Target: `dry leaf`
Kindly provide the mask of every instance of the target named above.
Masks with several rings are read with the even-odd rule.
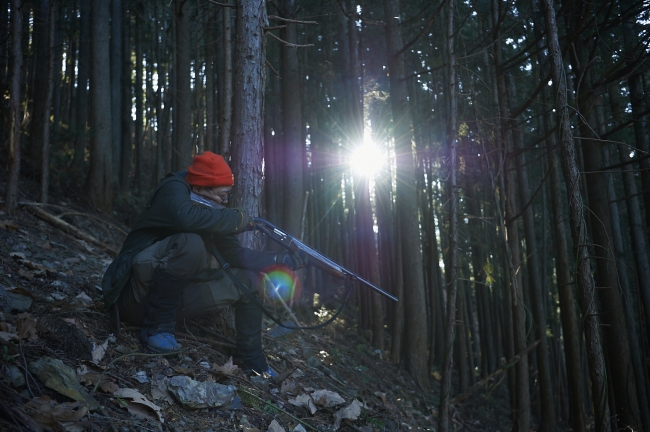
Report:
[[[127,405],[129,412],[137,416],[154,420],[158,420],[160,423],[164,423],[164,419],[160,413],[160,407],[150,401],[143,395],[135,389],[127,388],[120,388],[112,394],[115,396],[121,398],[131,399],[133,401]],[[156,415],[156,417],[152,417],[152,413]]]
[[[299,392],[299,386],[295,379],[291,378],[287,378],[282,382],[281,387],[281,392],[286,394],[293,395],[297,395]]]
[[[26,255],[24,253],[18,252],[11,252],[9,255],[9,256],[18,260],[24,260],[26,259]]]
[[[212,366],[213,371],[225,374],[226,375],[234,375],[235,372],[239,369],[238,366],[233,364],[233,359],[231,356],[228,361],[222,366],[218,366],[215,362]]]
[[[362,404],[357,400],[355,399],[351,404],[344,408],[336,412],[334,415],[335,420],[334,429],[337,430],[340,428],[341,421],[344,419],[355,420],[360,416]]]
[[[7,230],[11,229],[16,230],[20,229],[19,228],[19,227],[9,220],[0,220],[0,228]]]
[[[12,333],[4,332],[5,331],[0,331],[0,340],[4,340],[2,341],[8,342],[12,340],[19,340],[19,338],[16,334]]]
[[[74,402],[58,404],[47,396],[43,396],[27,402],[24,406],[32,418],[42,424],[56,428],[58,422],[63,421],[79,421],[88,412],[88,408],[83,402]]]
[[[103,358],[105,354],[108,347],[108,338],[103,344],[96,346],[95,347],[91,352],[92,358],[93,363],[98,364]]]
[[[286,432],[286,431],[274,418],[268,428],[268,432]]]
[[[99,388],[106,393],[112,394],[119,390],[119,387],[115,382],[111,381],[102,380],[99,385]]]
[[[381,398],[383,404],[386,405],[387,405],[387,397],[386,393],[377,391],[373,394],[378,397]]]
[[[317,409],[312,399],[309,395],[303,393],[295,398],[293,399],[289,399],[289,403],[295,406],[303,406],[308,409],[308,410],[312,415],[316,413]]]
[[[180,375],[185,375],[194,378],[195,376],[194,370],[191,368],[186,368],[179,366],[173,366],[173,371]]]
[[[93,304],[93,300],[84,292],[81,292],[80,294],[73,298],[72,303],[78,303],[84,306],[88,306]]]
[[[332,391],[326,390],[317,390],[310,395],[312,399],[316,405],[326,407],[331,407],[345,403],[345,400],[337,393]]]
[[[31,315],[27,313],[19,314],[19,318],[16,324],[16,332],[20,339],[27,339],[33,341],[38,339],[37,330],[37,322]]]
[[[35,276],[34,273],[21,269],[20,268],[18,272],[19,276],[20,276],[30,281],[32,281],[33,280]]]
[[[53,249],[49,241],[45,241],[44,243],[39,246],[42,249],[48,250],[52,250]]]

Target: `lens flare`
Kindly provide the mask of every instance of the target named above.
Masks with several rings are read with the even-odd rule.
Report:
[[[266,275],[264,282],[264,290],[266,298],[274,302],[279,302],[278,296],[287,303],[298,296],[300,291],[300,280],[296,274],[285,266],[273,266],[263,271]]]

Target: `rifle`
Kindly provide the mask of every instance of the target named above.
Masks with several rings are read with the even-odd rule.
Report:
[[[270,239],[292,252],[301,252],[308,256],[309,263],[330,275],[340,279],[345,279],[350,278],[359,282],[365,285],[393,301],[397,302],[398,298],[390,294],[363,278],[361,276],[337,263],[279,228],[273,224],[261,218],[253,218],[256,228]]]

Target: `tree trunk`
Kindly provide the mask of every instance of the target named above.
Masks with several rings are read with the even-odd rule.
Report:
[[[499,27],[500,6],[497,1],[493,0],[492,7],[495,43],[495,49],[496,83],[499,111],[501,118],[501,139],[505,149],[506,159],[504,168],[505,186],[505,226],[507,235],[506,250],[506,266],[511,293],[512,325],[514,355],[521,353],[527,345],[525,329],[524,297],[521,272],[517,271],[521,265],[521,259],[519,235],[516,219],[513,219],[517,213],[515,176],[512,158],[514,154],[512,140],[506,81],[503,66]],[[514,368],[515,380],[511,399],[514,403],[514,418],[513,431],[528,431],[530,427],[530,387],[528,371],[528,356],[523,356]]]
[[[594,131],[599,130],[594,107],[599,100],[593,93],[597,90],[589,88],[589,71],[586,71],[577,99],[581,115],[580,130],[582,140],[584,164],[588,179],[587,186],[591,223],[591,234],[593,239],[596,268],[596,280],[601,307],[602,321],[606,326],[601,330],[607,342],[606,351],[616,403],[617,420],[620,427],[640,428],[639,410],[631,359],[630,342],[637,343],[630,340],[626,326],[625,308],[623,302],[615,257],[615,246],[613,242],[613,233],[606,178],[603,173],[602,146]],[[579,70],[574,63],[574,70]]]
[[[236,186],[236,193],[234,197],[234,206],[243,207],[251,216],[259,216],[261,211],[260,204],[262,192],[263,129],[265,72],[265,40],[263,27],[267,25],[266,5],[264,0],[243,0],[237,4],[237,33],[235,59],[235,70],[233,92],[236,97],[233,102],[232,163]],[[255,237],[249,232],[242,236],[242,243],[250,248],[255,245]]]
[[[529,204],[531,197],[522,133],[516,126],[512,124],[518,182],[518,187],[520,206],[527,206],[523,211],[524,227],[526,246],[526,262],[531,301],[530,302],[535,325],[535,338],[540,341],[536,349],[539,377],[541,407],[539,432],[553,431],[556,427],[556,419],[554,406],[553,383],[551,372],[547,335],[547,321],[544,306],[548,300],[544,298],[538,261],[543,260],[544,256],[538,253],[533,207],[532,203]],[[516,91],[513,79],[509,79],[509,99],[511,106],[515,99]]]
[[[574,431],[578,432],[586,430],[585,415],[585,405],[582,364],[583,366],[581,351],[582,339],[578,329],[579,324],[574,296],[572,288],[573,283],[570,271],[571,267],[569,259],[566,235],[564,208],[561,203],[560,175],[557,157],[554,152],[550,151],[555,146],[549,145],[549,154],[552,172],[550,176],[554,232],[555,232],[556,267],[557,283],[560,307],[560,313],[565,352],[570,406],[571,424]]]
[[[116,187],[119,187],[120,174],[122,127],[121,115],[122,105],[122,61],[123,57],[122,48],[122,0],[112,0],[111,5],[111,29],[110,48],[111,104],[112,156],[112,163],[113,181]]]
[[[405,351],[407,355],[406,369],[417,383],[425,389],[429,388],[427,364],[427,343],[426,332],[421,331],[426,325],[426,304],[425,299],[422,255],[420,249],[420,235],[419,228],[414,156],[412,150],[413,132],[406,85],[403,58],[398,53],[402,46],[401,30],[398,25],[399,7],[399,0],[384,0],[384,7],[388,56],[388,67],[390,83],[390,97],[394,126],[393,133],[397,158],[397,210],[400,223],[404,284],[404,309],[410,313],[405,314]]]
[[[219,96],[221,117],[219,124],[219,153],[227,159],[231,151],[231,133],[233,109],[233,71],[232,38],[231,12],[229,7],[222,7],[223,33],[223,43],[222,47],[223,57],[223,71],[220,79],[222,82],[221,87],[222,91]]]
[[[216,78],[216,68],[214,67],[216,58],[216,44],[218,39],[216,36],[216,26],[214,22],[217,6],[209,3],[206,15],[205,13],[204,29],[205,33],[204,42],[205,57],[206,67],[205,71],[206,79],[206,94],[205,98],[206,110],[205,109],[206,117],[205,148],[210,151],[218,153],[218,147],[215,133],[217,124],[216,108],[215,104],[216,88],[215,84]]]
[[[134,34],[135,54],[135,63],[134,68],[135,76],[134,88],[135,96],[135,141],[134,145],[135,151],[135,179],[134,184],[139,193],[143,193],[145,176],[144,167],[144,123],[143,119],[144,109],[144,103],[143,62],[142,16],[144,12],[141,4],[136,6]],[[188,118],[191,114],[189,105],[180,108],[177,104],[177,109],[188,112]],[[184,114],[178,113],[178,116],[184,117]],[[186,139],[180,139],[189,141],[189,134]],[[189,59],[187,59],[188,67],[189,70]],[[185,37],[180,38],[185,42]],[[181,167],[179,170],[185,169]]]
[[[577,261],[577,280],[583,317],[583,322],[589,362],[589,371],[592,385],[591,392],[594,408],[596,432],[610,432],[610,415],[607,397],[605,365],[599,331],[599,320],[595,305],[595,285],[590,265],[585,226],[583,202],[579,187],[580,177],[575,160],[575,151],[566,98],[567,92],[562,56],[558,40],[558,33],[552,0],[542,0],[545,17],[545,23],[553,83],[556,96],[556,113],[560,130],[560,139],[562,151],[562,163],[567,189],[570,213],[569,217],[574,246],[574,251]]]
[[[283,227],[291,234],[297,237],[300,233],[302,213],[304,192],[303,179],[303,163],[305,151],[305,144],[303,140],[303,129],[299,63],[298,62],[298,48],[284,45],[281,48],[281,61],[282,117],[282,152],[286,168],[283,172]],[[287,23],[281,34],[283,39],[292,44],[297,44],[297,23]],[[281,0],[280,9],[285,18],[293,18],[296,9],[294,0]]]
[[[172,169],[176,171],[184,171],[192,162],[192,138],[191,121],[192,109],[190,78],[191,54],[189,12],[190,6],[186,0],[175,0],[175,39],[176,53],[175,68],[175,94],[173,130],[174,134],[173,144]],[[143,91],[136,84],[136,92]],[[136,65],[136,70],[140,70],[141,65]],[[136,141],[138,140],[136,132]]]
[[[458,263],[458,224],[457,207],[458,203],[457,176],[457,119],[456,115],[457,107],[456,91],[457,91],[455,55],[454,46],[454,0],[447,0],[446,35],[446,50],[448,61],[446,86],[448,90],[449,126],[446,139],[449,153],[448,165],[449,173],[450,206],[449,217],[449,254],[446,263],[447,286],[448,287],[446,313],[444,347],[445,356],[443,357],[438,426],[440,431],[448,432],[450,418],[449,401],[451,397],[453,346],[455,340],[458,281],[457,271]],[[462,344],[463,340],[458,340]]]
[[[109,27],[110,19],[109,2],[102,0],[92,0],[91,4],[92,12],[92,72],[91,85],[92,99],[93,137],[90,150],[91,162],[85,190],[88,198],[92,205],[105,211],[111,211],[113,198],[112,183],[111,119],[110,60]]]
[[[21,110],[22,88],[21,83],[23,76],[22,31],[22,15],[23,17],[22,5],[24,4],[22,0],[12,0],[11,5],[11,46],[12,66],[10,88],[10,128],[9,132],[8,165],[9,169],[7,179],[5,203],[5,209],[9,214],[13,214],[17,208],[18,186],[20,175],[21,143]]]
[[[121,125],[120,129],[121,133],[120,170],[120,190],[124,192],[130,187],[130,180],[132,153],[132,137],[131,133],[132,125],[132,119],[131,115],[132,105],[132,88],[131,73],[132,69],[131,56],[130,31],[130,14],[126,2],[122,2],[122,27],[123,31],[122,40],[122,56],[121,66],[122,79],[121,86],[121,105],[120,121]]]
[[[47,60],[45,78],[46,76],[45,96],[43,102],[44,104],[41,118],[36,118],[36,122],[43,122],[40,128],[41,148],[41,172],[40,195],[40,202],[47,204],[49,195],[49,162],[51,130],[50,127],[50,117],[52,105],[54,89],[55,45],[56,11],[58,6],[56,0],[50,0],[49,7],[49,17],[47,21],[48,36],[47,39]]]
[[[80,1],[80,34],[77,85],[77,115],[75,137],[74,152],[72,164],[72,169],[78,172],[83,172],[84,161],[87,144],[87,125],[89,117],[89,101],[88,82],[90,70],[91,56],[91,51],[90,47],[91,39],[91,25],[90,2],[86,1]]]

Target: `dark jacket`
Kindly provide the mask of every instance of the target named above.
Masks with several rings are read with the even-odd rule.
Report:
[[[201,235],[206,243],[212,242],[226,261],[233,267],[259,271],[275,262],[275,253],[258,251],[242,247],[235,232],[242,222],[242,216],[237,209],[215,209],[194,203],[190,198],[191,189],[185,178],[186,172],[169,174],[156,188],[144,210],[137,218],[133,228],[127,237],[118,256],[107,269],[102,281],[103,296],[107,308],[116,302],[122,290],[127,284],[131,275],[133,257],[156,242],[176,233],[196,233]]]

